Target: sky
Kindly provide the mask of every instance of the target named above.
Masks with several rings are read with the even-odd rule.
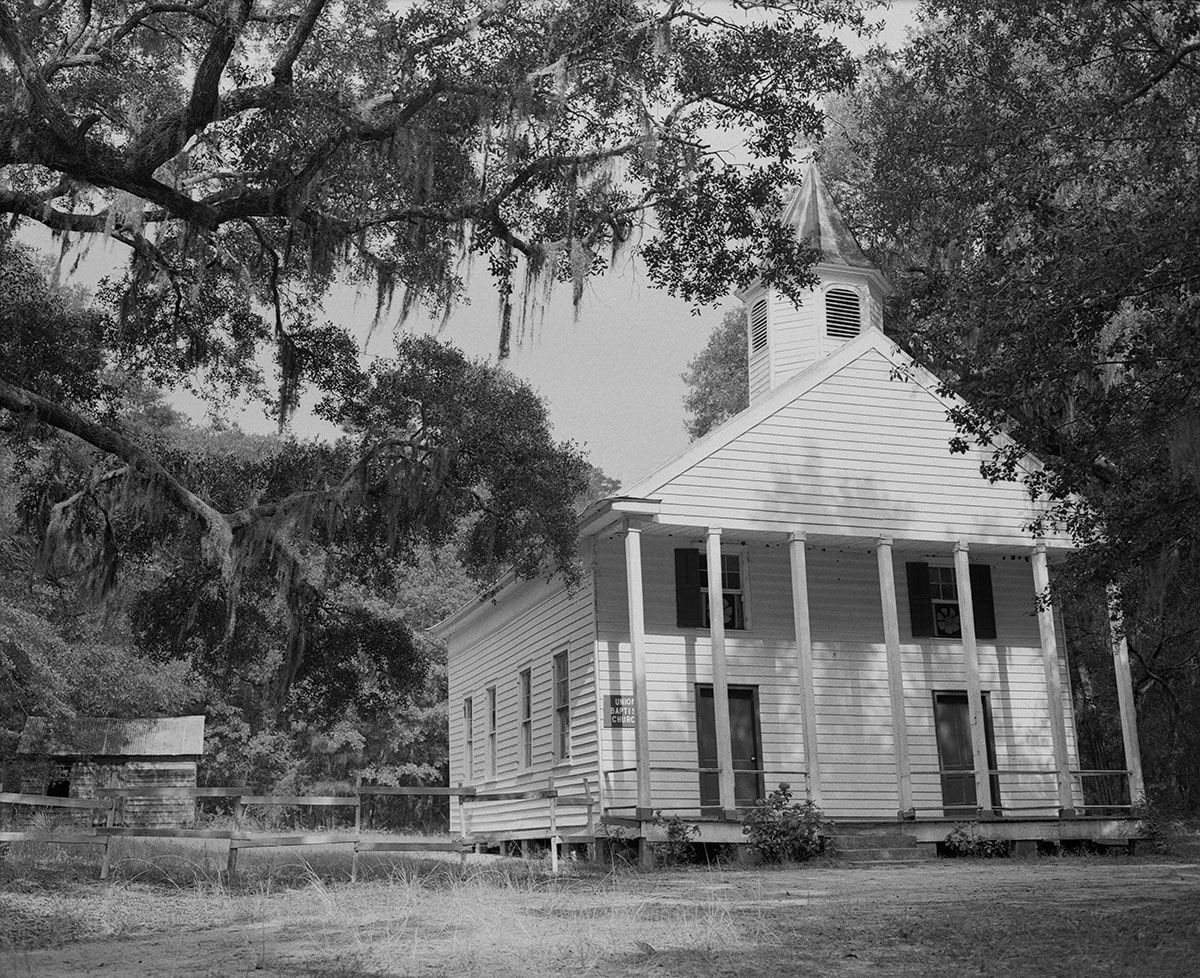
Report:
[[[683,451],[689,442],[683,426],[683,372],[727,310],[739,304],[733,299],[695,314],[692,307],[652,287],[636,258],[625,254],[605,276],[589,283],[577,314],[571,307],[569,284],[561,287],[523,335],[514,334],[506,368],[529,382],[547,403],[556,438],[578,443],[606,474],[626,485],[638,480]],[[495,295],[484,263],[479,263],[469,283],[469,301],[458,307],[444,325],[417,310],[402,329],[435,333],[473,357],[497,361],[499,325]],[[384,320],[366,341],[375,312],[373,289],[360,296],[341,288],[325,302],[324,317],[352,327],[365,340],[365,354],[386,357],[391,351],[395,322]],[[899,0],[881,14],[886,26],[880,39],[895,49],[903,42],[905,28],[913,22],[916,1]],[[126,258],[121,248],[93,247],[75,276],[90,285]],[[259,405],[230,410],[225,418],[249,432],[275,431],[275,422]],[[289,429],[297,438],[329,437],[337,431],[312,415],[303,401]],[[180,393],[172,401],[199,422],[205,420],[205,405],[196,397]]]

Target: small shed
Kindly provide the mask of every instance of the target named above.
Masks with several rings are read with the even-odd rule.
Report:
[[[24,785],[24,790],[64,797],[94,798],[97,788],[196,787],[197,765],[203,753],[205,717],[201,716],[123,719],[82,716],[68,722],[52,724],[47,717],[29,717],[22,733],[16,753],[27,758],[41,758],[52,763],[51,774],[43,783]],[[125,806],[126,824],[165,828],[193,822],[195,807],[193,799],[152,799],[131,799]]]

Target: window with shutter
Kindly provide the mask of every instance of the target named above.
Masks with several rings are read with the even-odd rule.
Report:
[[[860,299],[857,293],[851,290],[842,288],[831,288],[825,293],[826,313],[826,330],[828,336],[840,339],[849,339],[858,335],[861,329]]]
[[[961,623],[955,570],[952,566],[932,565],[922,562],[908,562],[906,566],[912,635],[918,637],[961,638]],[[989,640],[997,637],[990,567],[982,564],[970,564],[969,568],[976,639]]]
[[[707,554],[695,549],[676,549],[675,553],[676,569],[677,623],[680,628],[709,628]],[[744,583],[740,557],[736,554],[722,554],[722,583],[725,629],[742,630],[746,629]]]
[[[750,316],[751,351],[756,352],[765,348],[768,340],[768,307],[766,298],[757,301],[752,308]]]

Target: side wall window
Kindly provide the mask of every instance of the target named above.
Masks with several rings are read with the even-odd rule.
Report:
[[[554,655],[553,661],[554,706],[554,755],[556,761],[568,760],[570,756],[570,688],[568,651],[565,650]]]
[[[520,762],[522,769],[528,769],[532,767],[532,690],[531,669],[527,668],[519,672],[520,743]]]
[[[906,566],[912,633],[914,637],[962,638],[957,586],[954,568],[920,562],[908,562]],[[980,639],[993,639],[997,637],[990,567],[983,564],[970,564],[969,570],[976,637]]]
[[[463,702],[463,720],[465,733],[464,756],[464,775],[468,784],[474,780],[474,738],[473,715],[473,703],[471,697],[466,697]]]
[[[493,685],[486,690],[487,724],[487,775],[493,779],[497,775],[497,689]]]
[[[675,549],[677,625],[684,628],[709,628],[707,554],[697,549]],[[744,583],[742,563],[739,554],[721,554],[724,619],[725,629],[742,630],[746,628]]]

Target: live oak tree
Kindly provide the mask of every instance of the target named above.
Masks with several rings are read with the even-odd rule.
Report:
[[[100,236],[128,247],[130,265],[104,294],[118,309],[98,335],[83,337],[81,377],[36,373],[37,336],[10,338],[0,368],[0,406],[23,432],[57,431],[79,438],[113,460],[86,488],[56,502],[50,536],[97,527],[106,494],[154,497],[184,513],[230,595],[256,558],[277,565],[291,595],[321,586],[321,551],[309,545],[310,528],[355,520],[354,506],[374,499],[388,538],[442,517],[474,492],[480,567],[510,560],[528,574],[535,565],[513,522],[544,530],[562,513],[533,511],[543,500],[491,495],[453,477],[457,449],[444,416],[384,408],[385,376],[359,373],[351,324],[319,322],[320,299],[336,281],[373,286],[381,313],[398,297],[401,314],[420,302],[445,313],[461,295],[464,260],[478,258],[497,279],[501,355],[514,317],[527,309],[539,283],[569,282],[576,297],[623,246],[638,247],[654,281],[689,300],[704,303],[758,274],[788,292],[804,271],[800,246],[775,220],[795,141],[821,128],[815,99],[851,81],[855,65],[834,31],[863,29],[863,15],[853,0],[775,0],[729,4],[619,0],[351,0],[198,0],[169,4],[115,0],[2,0],[0,15],[0,213],[47,227],[67,242]],[[190,383],[214,398],[260,396],[285,420],[305,384],[326,391],[332,416],[357,428],[342,470],[286,495],[225,508],[188,486],[187,478],[105,412],[125,376],[162,388]],[[490,447],[511,468],[524,464],[506,440],[528,417],[519,413]],[[727,133],[750,133],[736,163],[713,146]],[[270,393],[259,362],[264,350],[274,356],[281,383]],[[564,564],[563,537],[556,528],[538,544]],[[101,532],[92,543],[110,557],[120,542]]]
[[[1200,716],[1200,621],[1195,612],[1200,589],[1200,196],[1200,16],[1193,2],[953,2],[927,2],[922,29],[896,60],[878,60],[852,99],[833,106],[824,162],[851,222],[898,287],[889,312],[889,330],[968,405],[953,413],[963,441],[982,441],[995,451],[987,474],[1013,478],[1026,451],[1039,456],[1047,467],[1025,478],[1032,492],[1052,502],[1051,520],[1067,527],[1084,546],[1061,579],[1092,587],[1109,580],[1121,584],[1151,777],[1174,799],[1200,805],[1200,776],[1194,732]],[[1098,651],[1103,648],[1104,617],[1090,613]]]
[[[687,387],[684,398],[685,428],[691,440],[700,438],[729,418],[746,408],[749,403],[748,350],[746,312],[740,308],[727,312],[711,334],[705,346],[690,362],[682,377]]]

